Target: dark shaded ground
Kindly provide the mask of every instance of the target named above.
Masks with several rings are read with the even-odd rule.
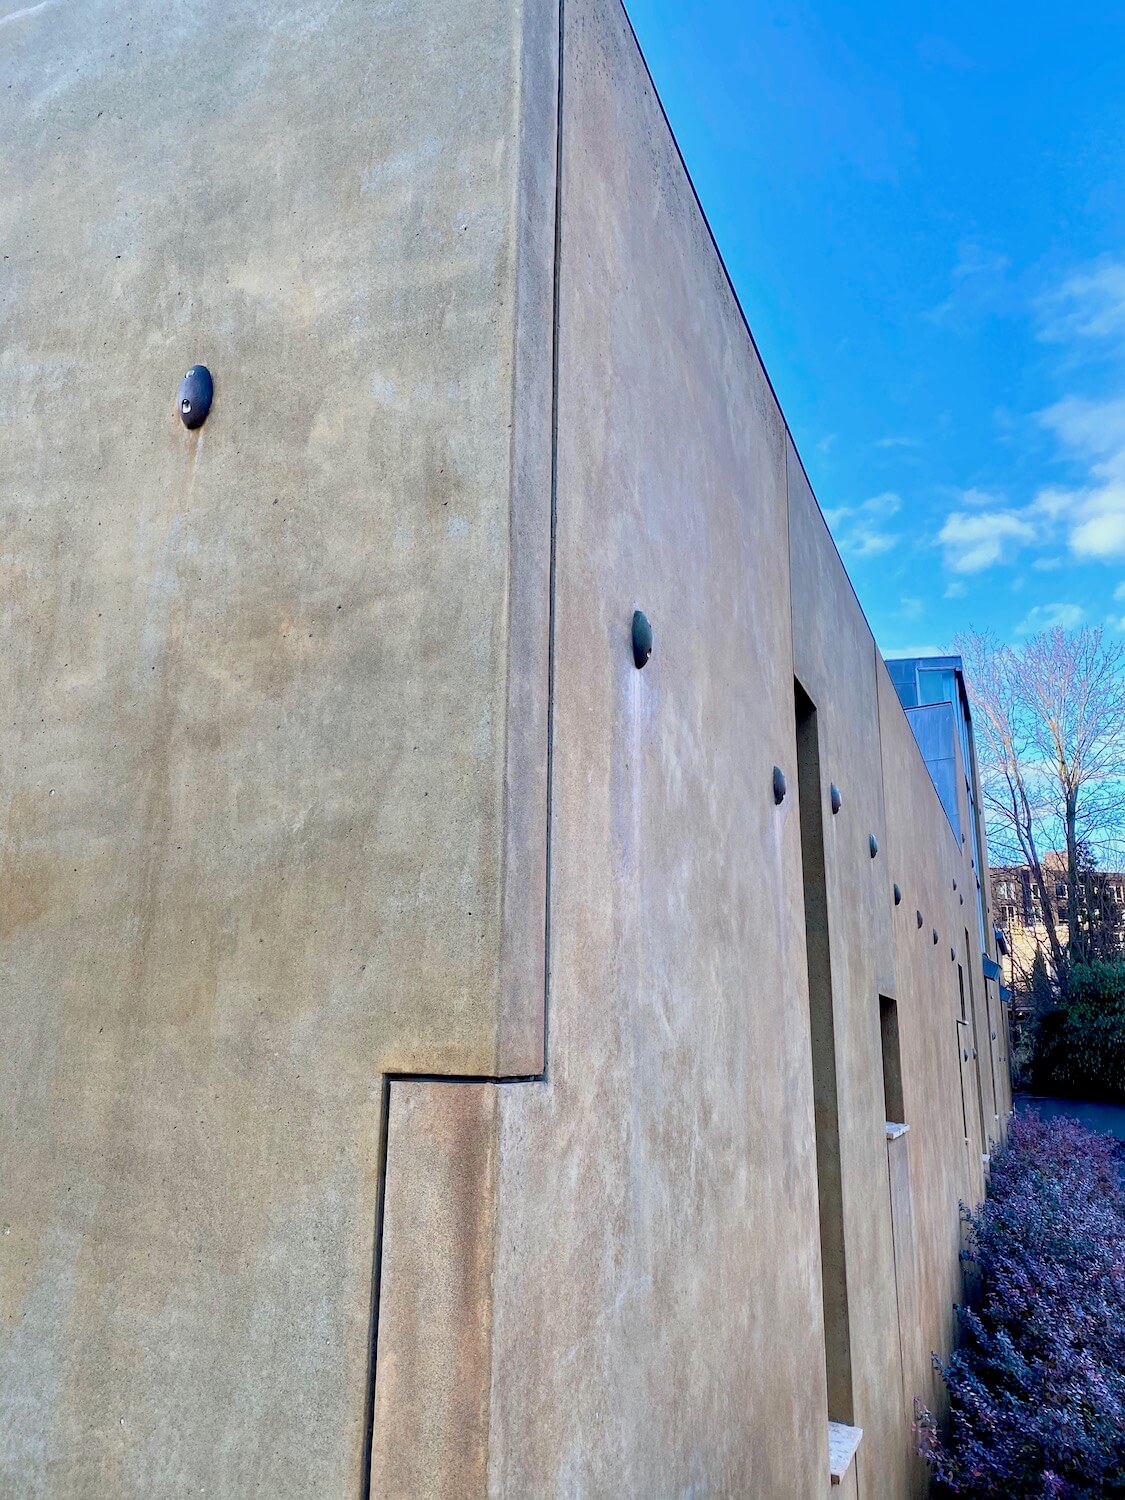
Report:
[[[1119,1104],[1024,1094],[1018,1094],[1013,1101],[1017,1112],[1032,1112],[1046,1120],[1064,1117],[1074,1119],[1090,1131],[1114,1136],[1118,1143],[1118,1164],[1123,1184],[1125,1184],[1125,1104]]]

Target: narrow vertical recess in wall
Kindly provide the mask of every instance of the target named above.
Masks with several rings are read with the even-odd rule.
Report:
[[[969,1143],[969,1137],[964,1089],[964,1072],[962,1055],[965,1042],[967,1024],[966,1011],[966,1003],[963,966],[959,963],[957,967],[960,998],[961,1016],[955,1027],[957,1043],[957,1059],[959,1084],[960,1088],[964,1137],[967,1147]]]
[[[808,974],[825,1338],[829,1420],[854,1425],[854,1407],[847,1286],[830,944],[825,865],[823,796],[816,707],[799,683],[794,681],[799,805]]]
[[[983,1077],[980,1056],[980,1044],[978,1020],[977,988],[973,979],[973,954],[968,932],[965,928],[965,945],[969,979],[969,1012],[971,1043],[971,1059],[973,1067],[980,1128],[980,1151],[987,1154],[989,1148],[989,1134],[986,1123]],[[982,987],[985,982],[982,971],[980,980]]]
[[[996,1078],[996,1052],[993,1036],[991,984],[986,980],[984,984],[985,1014],[985,1036],[988,1052],[990,1067],[991,1091],[994,1119],[999,1119],[999,1097]],[[997,1037],[1000,1027],[996,1027]]]
[[[885,1118],[886,1122],[905,1123],[897,1002],[892,998],[879,996],[881,1049],[885,1106]]]

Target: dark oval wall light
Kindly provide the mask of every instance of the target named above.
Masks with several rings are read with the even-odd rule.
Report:
[[[902,894],[901,889],[897,882],[893,884],[893,893],[894,905],[897,906],[901,904],[902,898]]]
[[[874,859],[878,856],[878,841],[873,833],[869,838],[869,849],[871,858]]]
[[[195,429],[201,426],[206,419],[211,407],[214,389],[212,375],[205,365],[194,365],[187,371],[181,383],[177,399],[177,408],[181,419],[187,429]]]
[[[932,929],[932,940],[934,945],[937,945],[939,940],[937,929]]]
[[[917,928],[921,929],[923,925],[923,915],[919,909],[916,913]]]
[[[837,815],[842,805],[842,798],[840,790],[834,782],[830,786],[830,803],[832,815]]]
[[[786,796],[787,786],[785,774],[779,766],[773,766],[773,792],[775,804],[780,805]]]
[[[639,609],[633,613],[631,635],[634,664],[638,670],[643,668],[651,657],[653,646],[653,633],[651,625],[646,615]]]

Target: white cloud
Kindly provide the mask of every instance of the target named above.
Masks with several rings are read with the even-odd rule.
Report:
[[[966,584],[956,580],[949,583],[944,592],[944,596],[948,599],[957,599],[965,597],[967,590]]]
[[[854,507],[847,506],[825,511],[824,515],[842,552],[857,558],[870,558],[884,554],[894,548],[898,542],[898,535],[885,529],[879,524],[892,518],[901,508],[901,499],[896,493],[887,491],[873,497]]]
[[[899,611],[902,617],[907,620],[915,620],[921,617],[924,610],[924,604],[921,599],[912,597],[903,597],[900,601],[900,607]]]
[[[865,514],[881,517],[888,517],[897,513],[901,508],[901,498],[897,493],[890,491],[885,491],[863,502],[859,510]]]
[[[1016,634],[1031,634],[1057,627],[1066,630],[1075,629],[1084,619],[1084,611],[1081,606],[1071,603],[1052,603],[1033,607],[1016,628]]]
[[[979,509],[1002,509],[1005,505],[1004,498],[979,489],[971,487],[959,492],[959,497],[962,504]]]
[[[1105,258],[1072,271],[1057,289],[1042,300],[1040,307],[1040,338],[1056,342],[1110,338],[1125,332],[1125,262]]]
[[[1113,598],[1118,602],[1125,602],[1125,581],[1115,587]]]
[[[1037,492],[1033,504],[1035,511],[1051,520],[1055,520],[1063,516],[1073,503],[1072,492],[1054,487],[1047,487]]]
[[[1036,414],[1038,424],[1055,438],[1058,458],[1068,463],[1074,482],[1044,485],[1027,504],[1013,505],[1002,495],[972,488],[958,492],[938,536],[948,570],[955,574],[973,574],[1009,560],[1025,546],[1040,552],[1030,566],[1043,573],[1063,567],[1065,554],[1081,561],[1125,560],[1125,396],[1120,385],[1098,399],[1072,393]],[[1068,345],[1072,368],[1080,361],[1089,370],[1092,347],[1104,340],[1107,352],[1118,348],[1125,333],[1125,259],[1104,259],[1073,270],[1037,307],[1040,337]],[[1007,269],[1005,259],[966,242],[953,274],[955,286],[1002,281]],[[1030,628],[1041,628],[1047,617],[1037,615]]]
[[[1125,486],[1109,486],[1087,493],[1082,503],[1083,518],[1071,529],[1069,541],[1072,552],[1080,558],[1102,559],[1125,557]]]
[[[1097,400],[1068,396],[1040,413],[1039,420],[1061,440],[1063,444],[1078,453],[1093,457],[1119,471],[1125,451],[1125,397]]]
[[[1125,397],[1096,401],[1070,396],[1039,414],[1041,423],[1053,433],[1076,460],[1084,460],[1088,467],[1088,482],[1071,490],[1051,489],[1042,491],[1035,501],[1037,508],[1063,520],[1067,527],[1069,548],[1076,557],[1096,560],[1125,557]]]
[[[1036,541],[1036,528],[1017,512],[1009,510],[973,512],[953,511],[946,519],[937,538],[944,550],[946,564],[952,572],[964,574],[976,573],[994,565],[1019,547]]]

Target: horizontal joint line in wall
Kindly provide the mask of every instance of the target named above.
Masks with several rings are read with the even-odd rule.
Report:
[[[390,1072],[383,1075],[388,1084],[402,1082],[465,1084],[517,1084],[546,1082],[547,1075],[545,1069],[538,1073],[521,1075],[447,1074],[432,1072]]]

